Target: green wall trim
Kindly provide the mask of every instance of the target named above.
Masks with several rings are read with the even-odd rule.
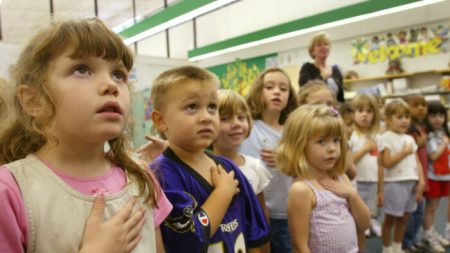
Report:
[[[368,1],[336,9],[300,19],[274,26],[225,40],[188,51],[188,57],[190,58],[236,46],[284,34],[336,21],[361,15],[367,14],[385,9],[391,8],[420,1],[421,0],[370,0]]]
[[[183,0],[170,6],[163,10],[149,17],[120,32],[119,35],[125,38],[129,38],[159,25],[184,14],[210,3],[214,2],[214,0]]]

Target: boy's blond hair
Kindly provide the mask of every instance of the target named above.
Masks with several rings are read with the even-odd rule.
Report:
[[[184,81],[191,80],[195,80],[200,82],[204,84],[209,84],[219,89],[220,83],[216,75],[212,73],[205,69],[194,66],[183,66],[168,70],[160,74],[153,82],[151,90],[151,97],[153,108],[160,111],[164,109],[166,102],[167,91],[171,88],[178,85],[182,85]]]
[[[308,51],[311,58],[315,59],[315,57],[313,54],[314,48],[317,43],[325,42],[331,45],[331,41],[330,40],[329,35],[323,32],[321,32],[313,37],[310,41],[310,42],[308,46]]]
[[[337,176],[342,175],[345,171],[345,160],[347,147],[347,143],[345,137],[345,127],[343,121],[336,110],[323,105],[303,105],[291,113],[283,129],[283,133],[278,147],[276,159],[278,168],[284,173],[290,176],[298,178],[311,178],[313,174],[311,165],[310,165],[306,156],[306,145],[311,137],[319,135],[324,138],[331,137],[340,138],[340,144],[341,154],[333,169],[327,171],[328,175],[333,178]]]
[[[335,97],[324,81],[319,79],[315,79],[307,82],[304,86],[300,87],[297,97],[297,102],[299,106],[303,105],[308,103],[306,101],[309,95],[318,91],[324,89],[328,90],[332,96],[333,100],[333,103],[335,103]]]
[[[289,114],[297,107],[296,94],[289,77],[285,71],[279,68],[269,68],[264,71],[257,77],[253,83],[247,96],[246,100],[251,112],[252,118],[256,120],[262,118],[262,114],[266,107],[263,96],[264,80],[266,74],[270,73],[279,72],[283,74],[287,77],[288,81],[289,91],[288,101],[286,107],[282,111],[279,120],[279,124],[284,124]]]
[[[249,128],[249,130],[246,137],[248,137],[250,133],[252,128],[253,122],[251,115],[250,110],[244,98],[239,94],[232,90],[228,90],[222,89],[218,91],[219,109],[219,117],[228,116],[232,116],[236,115],[241,112],[246,116],[247,121]]]
[[[371,109],[373,112],[373,118],[369,128],[369,134],[377,133],[379,129],[381,117],[379,107],[379,103],[376,98],[372,95],[367,93],[358,93],[352,100],[352,106],[354,111],[357,111],[358,109],[367,107]],[[356,122],[354,124],[356,131],[360,132],[359,126],[358,126]]]

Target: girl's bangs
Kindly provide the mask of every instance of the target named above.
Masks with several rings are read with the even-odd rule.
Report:
[[[434,103],[430,103],[432,104],[428,105],[428,114],[444,114],[444,116],[447,112],[446,108],[441,104],[438,102]]]
[[[354,101],[353,101],[352,105],[355,110],[359,108],[369,108],[373,110],[374,109],[372,105],[369,100],[365,99],[358,99]]]
[[[310,134],[310,136],[315,136],[319,135],[324,138],[330,137],[334,137],[343,138],[342,133],[343,133],[342,129],[342,125],[337,117],[322,117],[318,118],[314,118],[311,123],[309,128],[314,129]]]
[[[220,101],[219,108],[219,112],[220,116],[225,116],[223,115],[230,116],[237,115],[241,112],[247,115],[248,111],[245,104],[241,100],[237,99],[233,96],[227,96],[226,98]]]
[[[128,70],[131,70],[133,63],[133,57],[131,53],[119,36],[110,31],[106,26],[94,20],[90,22],[67,24],[62,24],[59,28],[55,35],[53,43],[56,51],[63,50],[61,51],[70,50],[70,57],[75,58],[80,58],[88,56],[100,57],[109,61],[121,61]]]

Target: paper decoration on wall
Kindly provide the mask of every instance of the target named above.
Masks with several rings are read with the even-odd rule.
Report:
[[[352,43],[351,53],[354,64],[369,63],[375,63],[407,57],[412,58],[423,56],[431,54],[446,53],[450,50],[449,31],[449,24],[438,24],[440,25],[416,27],[409,29],[405,29],[380,35],[375,35],[370,38],[366,37],[362,37],[355,39]]]
[[[234,62],[222,65],[211,67],[207,69],[212,72],[218,76],[221,83],[221,88],[226,89],[231,89],[239,93],[244,96],[247,94],[253,81],[257,78],[261,71],[265,69],[267,64],[270,64],[274,57],[276,58],[276,54],[273,54],[244,60],[238,59]]]
[[[133,142],[136,147],[142,145],[147,141],[142,137],[150,133],[152,127],[151,114],[153,109],[152,104],[150,100],[150,91],[148,88],[138,92],[132,93],[132,108],[134,124],[133,135]]]
[[[221,76],[220,79],[222,86],[222,88],[226,89],[230,89],[235,91],[245,96],[248,92],[251,85],[254,80],[258,76],[261,71],[254,63],[249,67],[246,63],[239,59],[237,59],[234,64],[227,65],[227,73]]]

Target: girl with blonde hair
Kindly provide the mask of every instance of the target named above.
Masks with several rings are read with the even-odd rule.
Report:
[[[357,236],[357,231],[363,231],[369,226],[370,212],[351,184],[345,173],[347,143],[345,137],[345,126],[337,111],[331,108],[321,105],[303,105],[291,113],[285,125],[277,153],[277,164],[282,172],[294,178],[289,190],[288,205],[289,230],[291,234],[294,252],[312,252],[316,253],[343,252],[358,253]]]
[[[376,219],[377,211],[377,205],[381,206],[383,202],[383,194],[382,184],[377,183],[383,179],[384,168],[381,166],[379,156],[380,144],[378,131],[380,123],[380,116],[378,102],[372,94],[360,93],[355,96],[352,100],[352,106],[354,110],[354,130],[349,140],[349,144],[351,148],[352,155],[356,166],[356,184],[358,192],[371,211],[374,218],[371,221],[371,229],[374,234],[379,237],[381,236],[381,227],[379,223]],[[358,235],[359,246],[361,250],[365,250],[365,235],[369,235],[371,231],[368,230],[363,234]]]

